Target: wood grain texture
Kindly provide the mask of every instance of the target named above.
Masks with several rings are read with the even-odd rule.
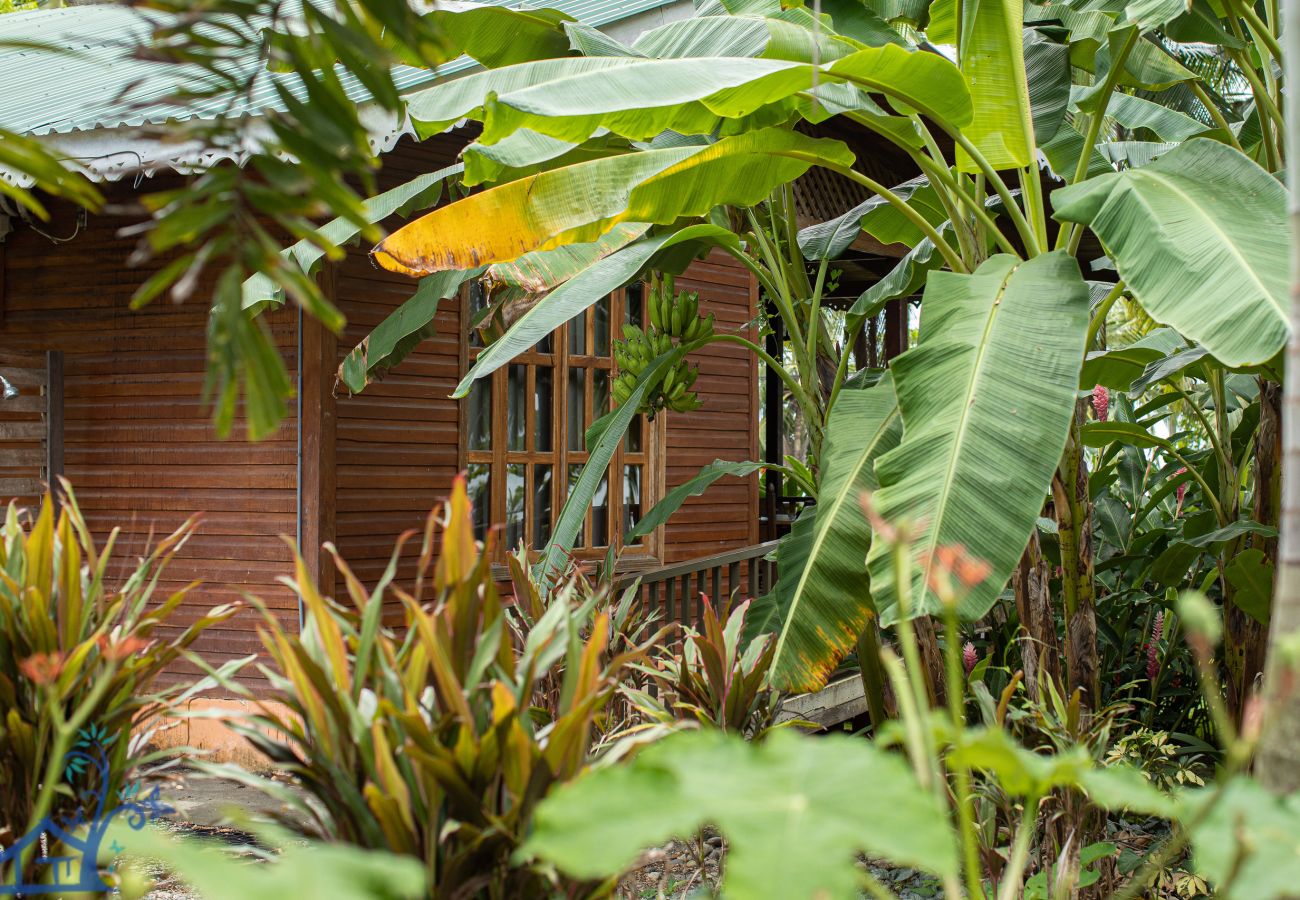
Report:
[[[162,598],[193,580],[203,581],[184,601],[175,623],[191,622],[214,604],[239,600],[243,590],[255,593],[297,625],[296,599],[275,578],[291,571],[291,555],[280,535],[296,535],[296,423],[292,404],[282,428],[257,445],[245,441],[242,420],[229,440],[218,439],[210,423],[210,409],[202,400],[207,309],[212,284],[200,283],[193,297],[178,306],[164,297],[138,313],[129,309],[130,294],[162,263],[131,268],[125,263],[135,244],[116,233],[139,219],[127,215],[91,214],[86,228],[71,242],[56,244],[22,226],[6,238],[0,282],[6,310],[0,325],[0,353],[63,351],[63,469],[100,545],[113,527],[121,527],[110,579],[125,578],[152,538],[166,534],[196,513],[206,516],[197,535],[180,550],[158,590]],[[259,650],[255,614],[247,610],[205,635],[194,648],[214,664]],[[290,372],[296,371],[296,314],[278,310],[266,319]],[[71,233],[76,216],[66,205],[54,203],[54,220],[41,229],[55,235]],[[136,200],[128,182],[108,187],[109,204],[128,204]],[[149,192],[178,186],[175,178],[145,180],[140,190]],[[0,433],[0,472],[13,448]],[[44,428],[35,414],[28,425]]]
[[[401,534],[423,531],[430,511],[448,496],[458,467],[460,434],[457,403],[449,397],[459,378],[461,354],[461,316],[455,300],[441,303],[435,321],[436,334],[424,341],[400,364],[356,396],[336,382],[332,368],[326,379],[336,392],[334,530],[338,550],[364,584],[372,587],[386,568]],[[417,281],[375,268],[368,257],[368,243],[349,248],[346,258],[335,266],[332,276],[336,303],[349,320],[338,340],[334,367],[389,314],[414,294]],[[384,157],[379,189],[387,190],[421,173],[451,164],[464,143],[450,136],[439,136],[419,144],[404,140]],[[418,536],[406,544],[397,581],[407,587],[420,548]],[[397,217],[382,223],[390,231],[403,222]],[[395,599],[386,614],[395,619],[399,611]]]
[[[665,482],[668,490],[683,483],[716,458],[733,461],[759,460],[758,375],[756,358],[743,347],[715,343],[690,358],[701,370],[694,389],[700,394],[702,409],[686,414],[668,413]],[[742,479],[725,478],[698,497],[689,498],[664,528],[664,563],[673,563],[755,544],[759,539],[758,473]],[[757,342],[757,284],[745,269],[723,251],[717,250],[694,264],[676,280],[678,290],[699,291],[701,313],[715,313],[718,333],[738,333]]]

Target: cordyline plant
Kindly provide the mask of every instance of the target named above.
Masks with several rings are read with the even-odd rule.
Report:
[[[1098,764],[1087,747],[1068,743],[1032,750],[1019,743],[1005,723],[1007,696],[981,726],[968,725],[961,645],[956,639],[961,601],[989,572],[960,546],[943,545],[932,560],[917,554],[910,528],[877,525],[877,537],[895,557],[897,595],[905,613],[912,602],[911,568],[924,564],[944,622],[947,708],[930,711],[925,670],[910,617],[901,615],[897,631],[901,657],[886,649],[880,656],[898,701],[900,718],[873,741],[843,737],[807,738],[782,730],[755,744],[711,730],[674,735],[643,751],[625,768],[599,770],[555,792],[538,810],[536,831],[523,850],[550,861],[576,878],[614,877],[648,848],[710,822],[722,832],[730,849],[720,895],[741,900],[898,896],[861,861],[861,856],[930,873],[945,900],[1077,896],[1078,888],[1096,883],[1089,896],[1128,900],[1144,896],[1153,879],[1192,847],[1192,866],[1221,896],[1271,900],[1292,895],[1300,867],[1300,796],[1273,798],[1243,773],[1260,736],[1260,709],[1237,731],[1220,696],[1213,658],[1223,628],[1219,612],[1199,594],[1185,594],[1178,603],[1206,698],[1226,743],[1218,780],[1209,787],[1160,791],[1136,769]],[[1046,856],[1039,851],[1054,811],[1049,796],[1072,794],[1105,811],[1167,819],[1170,835],[1152,847],[1122,885],[1103,889],[1092,866],[1118,851],[1107,843]],[[976,799],[995,791],[1018,812],[1003,827],[975,821]],[[605,827],[616,814],[620,828]]]
[[[761,635],[745,644],[743,640],[751,601],[743,601],[733,607],[727,602],[717,610],[707,596],[702,595],[703,611],[699,629],[687,625],[680,647],[666,647],[647,670],[658,688],[657,697],[643,696],[641,705],[657,720],[669,722],[677,718],[698,722],[701,726],[740,735],[752,740],[761,739],[775,724],[781,696],[771,688],[770,677],[775,644],[771,635]]]
[[[307,794],[305,799],[271,782],[218,767],[284,800],[316,837],[415,856],[422,861],[434,898],[586,896],[600,888],[513,860],[518,847],[530,831],[536,804],[554,788],[585,771],[607,737],[608,712],[634,662],[644,657],[661,633],[643,635],[643,643],[612,648],[611,614],[603,592],[582,593],[575,582],[564,583],[541,607],[534,596],[515,622],[493,579],[490,548],[475,543],[465,481],[458,477],[443,516],[430,515],[411,584],[397,587],[395,577],[405,537],[397,546],[387,571],[373,588],[365,589],[342,559],[334,557],[349,598],[341,602],[322,596],[299,558],[293,586],[305,604],[302,634],[288,633],[268,610],[261,635],[273,663],[264,669],[283,712],[258,701],[258,713],[234,725],[282,771],[292,775]],[[402,611],[401,629],[384,627],[385,605]]]
[[[148,742],[165,720],[161,716],[213,682],[209,680],[156,688],[158,676],[182,657],[205,629],[230,617],[238,608],[233,604],[214,607],[168,639],[157,632],[169,626],[193,585],[164,597],[156,589],[167,565],[198,525],[193,519],[156,544],[124,578],[114,574],[117,528],[99,548],[85,523],[70,485],[62,480],[61,504],[47,494],[33,520],[10,504],[0,534],[0,740],[0,845],[9,846],[49,814],[69,822],[95,811],[82,809],[82,790],[100,791],[110,808],[122,802],[122,786],[142,775],[142,768],[177,756],[185,749],[151,750]],[[108,765],[81,773],[65,767],[65,755],[88,735],[106,752]],[[240,662],[223,666],[222,675],[231,674]]]

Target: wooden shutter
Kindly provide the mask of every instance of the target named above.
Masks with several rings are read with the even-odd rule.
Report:
[[[42,354],[18,354],[0,351],[0,505],[15,499],[22,505],[35,505],[49,484],[63,472],[63,354],[57,350]]]

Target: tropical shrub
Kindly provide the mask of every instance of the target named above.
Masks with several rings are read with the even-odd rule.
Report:
[[[83,808],[91,796],[102,797],[110,809],[124,802],[123,788],[151,765],[180,755],[184,748],[155,751],[149,743],[167,712],[212,682],[158,686],[159,675],[181,658],[205,629],[234,615],[236,605],[216,606],[182,629],[175,626],[175,614],[191,588],[162,597],[156,589],[169,561],[198,526],[193,519],[157,543],[124,577],[115,574],[123,565],[114,554],[118,529],[98,547],[82,516],[70,485],[63,481],[60,503],[47,494],[34,518],[10,504],[0,534],[0,742],[0,845],[9,846],[48,816],[67,824],[95,816],[95,809]],[[94,745],[95,751],[70,762],[65,754]],[[228,676],[239,664],[231,662],[221,673]]]
[[[553,620],[566,603],[582,637],[589,637],[597,613],[607,613],[609,617],[609,636],[605,655],[639,660],[647,647],[662,645],[672,628],[662,626],[658,613],[644,605],[634,584],[615,597],[610,585],[602,580],[593,582],[578,564],[568,568],[561,579],[562,589],[558,592],[544,589],[532,576],[526,551],[522,549],[508,557],[514,601],[506,607],[506,618],[515,647],[525,647],[533,632],[553,627]],[[593,720],[597,743],[612,739],[645,722],[644,696],[652,681],[651,675],[634,662],[619,675],[619,689]],[[556,661],[547,671],[538,673],[532,692],[534,706],[551,719],[558,717],[565,692],[567,657]]]
[[[530,831],[536,804],[557,785],[571,780],[592,766],[599,745],[614,758],[619,748],[609,741],[610,709],[632,664],[644,658],[660,634],[632,631],[644,641],[616,646],[607,595],[573,579],[562,584],[544,601],[530,593],[514,613],[493,580],[490,549],[475,543],[465,481],[459,478],[442,516],[431,513],[423,536],[417,569],[407,587],[395,584],[401,541],[385,576],[368,590],[340,557],[334,557],[348,596],[344,602],[322,596],[300,560],[293,584],[305,607],[301,634],[287,632],[268,611],[261,634],[273,664],[265,670],[285,714],[267,706],[235,727],[306,791],[305,800],[273,783],[218,767],[284,800],[312,836],[416,857],[422,862],[435,898],[583,896],[596,888],[516,861],[515,852]],[[394,630],[382,624],[386,604],[400,604],[403,627]],[[435,558],[433,537],[440,531],[441,547]]]
[[[775,723],[781,697],[770,685],[770,670],[775,648],[772,635],[762,635],[745,645],[743,638],[751,601],[744,601],[733,607],[727,601],[717,610],[707,596],[703,598],[703,613],[699,629],[686,625],[680,649],[670,647],[659,653],[650,672],[658,689],[658,703],[647,702],[647,706],[661,722],[681,718],[698,722],[701,726],[754,739],[761,738]]]
[[[1054,813],[1045,800],[1061,793],[1083,798],[1096,809],[1168,820],[1173,831],[1145,855],[1110,896],[1132,900],[1159,878],[1174,878],[1171,868],[1191,843],[1196,876],[1215,886],[1219,895],[1269,899],[1290,896],[1298,866],[1281,858],[1296,849],[1300,814],[1297,798],[1273,799],[1241,773],[1259,732],[1236,732],[1227,720],[1221,726],[1229,742],[1217,786],[1164,792],[1115,758],[1101,765],[1090,749],[1076,742],[1030,749],[1016,739],[999,714],[979,727],[966,724],[961,649],[951,640],[945,647],[949,705],[944,712],[931,712],[911,621],[903,615],[898,628],[902,659],[887,650],[881,660],[899,700],[901,719],[874,741],[837,737],[814,740],[783,731],[756,745],[712,731],[673,735],[641,753],[627,767],[597,771],[555,792],[538,810],[536,831],[523,848],[578,878],[610,877],[631,863],[642,849],[711,822],[725,835],[730,851],[721,890],[733,898],[896,897],[858,855],[930,873],[946,900],[1064,896],[1102,882],[1100,864],[1117,854],[1116,845],[1102,842],[1045,856],[1039,849]],[[988,571],[958,548],[945,547],[931,586],[943,605],[947,635],[955,629],[961,599]],[[1188,594],[1179,601],[1204,684],[1211,685],[1214,611],[1204,597]],[[1006,829],[989,829],[974,816],[980,796],[998,792],[1018,813]],[[911,558],[909,534],[902,528],[890,535],[900,559]],[[894,587],[904,608],[913,601],[905,570]],[[986,833],[998,842],[991,853],[980,852]],[[621,815],[620,829],[603,826],[612,815]],[[1222,700],[1215,695],[1206,700],[1223,716]]]

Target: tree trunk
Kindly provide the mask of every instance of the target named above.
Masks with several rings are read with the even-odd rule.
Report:
[[[1050,679],[1061,689],[1060,646],[1050,595],[1050,568],[1042,553],[1036,528],[1020,561],[1012,576],[1012,585],[1019,618],[1019,637],[1025,686],[1031,699],[1039,700],[1041,679]]]
[[[1080,427],[1086,418],[1086,401],[1076,403],[1075,421],[1061,467],[1053,486],[1062,564],[1062,579],[1066,618],[1065,651],[1069,691],[1082,690],[1084,708],[1095,709],[1100,700],[1099,666],[1096,635],[1094,566],[1092,534],[1092,506],[1089,493],[1088,474],[1080,439]]]
[[[923,665],[925,669],[925,679],[933,708],[940,709],[946,704],[945,661],[938,640],[938,630],[935,626],[935,620],[929,616],[920,616],[912,621]]]
[[[1281,652],[1284,643],[1300,630],[1300,196],[1300,174],[1294,164],[1287,167],[1292,237],[1291,335],[1287,350],[1282,429],[1282,497],[1279,521],[1281,528],[1276,585],[1272,607],[1267,692],[1272,706],[1257,763],[1258,776],[1271,790],[1288,793],[1300,789],[1300,691],[1294,690],[1300,675],[1296,670],[1296,660]],[[1285,72],[1288,84],[1300,84],[1300,0],[1284,0],[1284,26],[1281,39],[1285,50]],[[1284,96],[1289,151],[1300,147],[1300,92],[1289,90]]]
[[[864,627],[857,642],[857,652],[861,679],[873,729],[876,734],[886,721],[897,716],[897,710],[880,657],[882,643],[877,617],[873,614]]]
[[[1228,673],[1227,702],[1234,719],[1240,726],[1248,700],[1256,691],[1264,670],[1269,629],[1231,602],[1225,605],[1225,667]],[[1253,518],[1262,524],[1277,525],[1280,499],[1281,417],[1281,387],[1275,382],[1260,379],[1260,420],[1253,464],[1254,495]],[[1277,564],[1277,539],[1253,535],[1249,546],[1263,552],[1267,562]],[[1231,595],[1225,584],[1225,597]]]

